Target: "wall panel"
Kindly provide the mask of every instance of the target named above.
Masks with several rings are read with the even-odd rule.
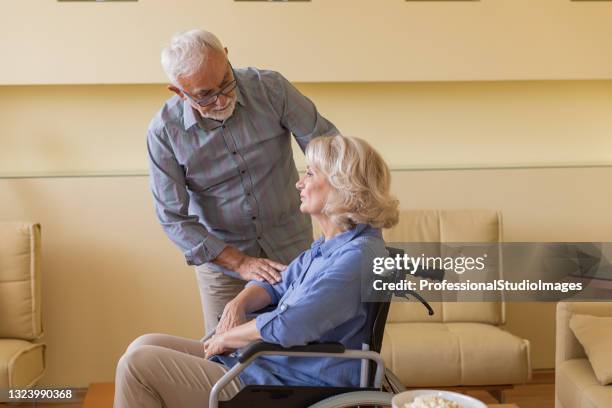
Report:
[[[529,167],[612,164],[612,114],[612,81],[537,81],[491,82],[465,82],[314,84],[297,84],[298,88],[316,103],[321,113],[334,122],[343,133],[365,138],[378,148],[393,168]],[[0,88],[0,175],[107,174],[146,174],[145,135],[148,123],[170,93],[161,85],[43,86],[9,86]],[[295,152],[300,167],[304,166],[301,153]]]

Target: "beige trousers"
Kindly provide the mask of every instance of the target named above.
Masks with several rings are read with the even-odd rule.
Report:
[[[218,316],[222,314],[225,306],[229,301],[236,297],[246,284],[246,281],[234,278],[213,270],[204,264],[196,267],[196,276],[199,288],[205,324],[205,334],[210,333],[218,325]]]
[[[137,408],[141,407],[154,408],[203,408],[208,407],[209,393],[216,381],[222,377],[228,370],[225,366],[205,359],[203,345],[200,341],[163,334],[145,334],[132,342],[118,362],[115,381],[114,408]],[[221,400],[231,399],[244,386],[239,379],[235,379],[223,389],[220,395]]]

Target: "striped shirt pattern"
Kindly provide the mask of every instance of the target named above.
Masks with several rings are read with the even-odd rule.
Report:
[[[312,229],[310,218],[299,211],[300,201],[295,185],[299,177],[293,158],[290,138],[292,134],[303,151],[311,138],[338,133],[336,127],[319,113],[314,104],[277,72],[252,68],[235,70],[237,101],[233,115],[224,122],[204,118],[186,102],[175,96],[167,101],[150,123],[147,135],[151,189],[157,216],[168,237],[182,250],[188,265],[200,265],[206,263],[213,269],[236,276],[232,273],[211,262],[229,244],[252,256],[266,256],[274,260],[287,264],[300,253],[309,247],[312,241]]]

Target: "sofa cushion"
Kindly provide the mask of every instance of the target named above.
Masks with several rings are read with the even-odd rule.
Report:
[[[0,339],[0,388],[15,388],[28,387],[34,384],[42,375],[45,369],[44,362],[45,344],[41,343],[31,343],[27,341],[14,339]]]
[[[601,385],[612,384],[612,317],[602,317],[579,314],[575,314],[571,317],[569,325],[576,337],[584,348],[595,374]]]
[[[530,375],[529,343],[493,325],[477,323],[387,323],[383,342],[382,355],[387,365],[400,379],[405,385],[412,387],[435,386],[515,384],[527,382]]]
[[[556,331],[557,329],[556,337],[555,360],[557,365],[566,360],[583,358],[587,357],[583,347],[578,340],[569,327],[569,321],[574,314],[585,314],[593,316],[612,316],[612,302],[572,302],[562,301],[557,304]]]
[[[563,407],[588,408],[593,408],[610,407],[610,401],[612,401],[612,386],[604,386],[600,385],[590,364],[587,359],[572,359],[564,361],[557,365],[556,370],[556,381],[555,386],[557,399]]]
[[[393,301],[391,304],[387,321],[391,323],[412,322],[436,322],[443,323],[460,322],[481,323],[497,325],[503,323],[503,308],[501,302],[429,302],[434,311],[434,315],[430,316],[420,302],[410,301]]]
[[[482,242],[497,242],[502,240],[502,221],[500,212],[489,210],[402,210],[398,224],[392,228],[384,230],[383,234],[388,245],[393,246],[397,243],[413,243],[413,249],[418,247],[419,243]],[[505,308],[503,302],[458,302],[454,299],[446,301],[430,303],[436,313],[430,317],[418,302],[393,302],[389,314],[388,321],[393,322],[472,322],[501,325],[505,320]],[[435,256],[443,256],[444,247],[440,247],[437,253],[432,253],[432,247],[428,246],[428,255]]]

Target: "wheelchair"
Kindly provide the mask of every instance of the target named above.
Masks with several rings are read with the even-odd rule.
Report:
[[[241,408],[247,406],[251,408],[285,408],[289,407],[302,408],[336,408],[362,406],[391,406],[391,399],[395,394],[406,390],[399,380],[390,370],[386,369],[380,353],[385,325],[392,295],[406,297],[412,296],[426,307],[430,315],[434,314],[433,309],[420,295],[411,291],[390,294],[384,301],[368,303],[367,318],[368,337],[361,350],[347,350],[342,343],[315,343],[287,348],[278,345],[257,340],[239,351],[237,363],[221,378],[214,384],[209,397],[209,408]],[[220,401],[219,396],[223,388],[227,385],[258,357],[267,355],[320,358],[325,357],[357,359],[361,360],[360,387],[283,386],[257,385],[248,385],[243,388],[230,400]],[[444,270],[419,270],[415,275],[435,280],[443,280]],[[387,247],[390,256],[403,255],[404,250]],[[403,279],[398,271],[393,270],[384,279]],[[249,317],[253,317],[270,309],[257,312]],[[201,340],[205,341],[213,332]]]

